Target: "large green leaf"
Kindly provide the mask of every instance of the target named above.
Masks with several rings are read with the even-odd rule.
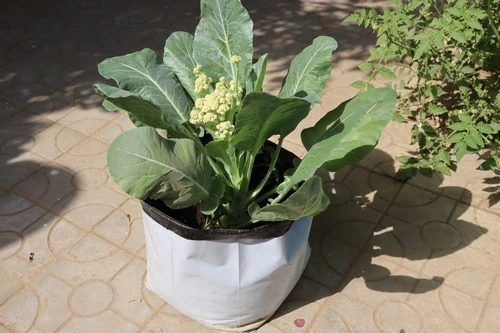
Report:
[[[175,73],[181,83],[193,100],[197,99],[198,95],[194,90],[194,84],[196,77],[193,70],[196,65],[193,56],[193,36],[186,32],[175,32],[170,35],[165,44],[163,61],[168,68]]]
[[[98,65],[99,73],[105,78],[115,80],[120,88],[131,92],[159,107],[165,113],[183,123],[189,119],[189,114],[192,108],[192,102],[187,96],[183,88],[172,71],[168,69],[166,65],[158,61],[156,53],[152,50],[148,49],[122,56],[119,56],[106,59]]]
[[[338,108],[330,112],[313,127],[302,131],[302,140],[308,151],[292,176],[278,187],[279,193],[285,193],[298,183],[311,177],[319,167],[323,167],[331,171],[336,171],[344,166],[358,161],[375,146],[382,131],[392,118],[396,102],[396,92],[390,88],[369,89],[346,103],[341,104]]]
[[[246,86],[246,93],[248,94],[252,92],[262,92],[263,88],[263,84],[267,65],[267,53],[263,55],[252,65],[252,69],[247,79]]]
[[[273,221],[296,220],[305,216],[313,216],[318,214],[325,210],[330,203],[328,196],[323,191],[321,178],[317,176],[313,176],[301,185],[298,190],[282,203],[266,206],[261,208],[255,203],[249,207],[249,214],[254,222],[261,221]]]
[[[194,141],[187,139],[166,139],[162,137],[151,127],[140,127],[123,133],[117,137],[110,146],[108,153],[108,168],[113,179],[120,184],[125,192],[139,199],[149,198],[162,200],[170,207],[176,209],[188,207],[203,199],[207,198],[210,194],[213,175],[207,160],[195,146]]]
[[[168,133],[169,137],[192,137],[192,135],[187,128],[182,125],[177,119],[171,117],[159,108],[150,102],[139,97],[138,95],[118,88],[103,84],[95,84],[94,89],[110,103],[107,104],[109,109],[117,108],[128,112],[131,119],[136,125],[139,124],[142,126],[146,125],[157,128],[166,129]]]
[[[337,43],[333,38],[326,36],[319,36],[314,39],[312,44],[299,53],[292,61],[286,77],[279,95],[281,97],[290,97],[295,96],[304,98],[313,103],[319,102],[327,80],[330,75],[332,60],[332,53],[337,47]]]
[[[244,85],[248,74],[252,65],[253,43],[253,33],[252,35],[253,24],[246,10],[241,4],[239,0],[201,0],[201,18],[195,32],[193,44],[193,57],[204,73],[217,80],[221,76],[225,76],[228,80],[236,78],[235,68],[238,67],[238,77],[240,84]],[[231,66],[231,57],[234,55],[241,56],[241,61],[236,65]]]
[[[223,181],[219,178],[214,178],[212,182],[211,191],[210,195],[201,201],[200,209],[203,214],[207,215],[211,215],[216,211],[219,206],[220,200],[224,196],[225,187]]]
[[[236,118],[235,133],[231,140],[232,144],[239,150],[256,152],[268,138],[274,135],[286,136],[295,129],[299,122],[306,117],[310,109],[310,103],[302,99],[296,98],[283,99],[266,93],[251,93],[244,98],[242,108],[238,113]]]

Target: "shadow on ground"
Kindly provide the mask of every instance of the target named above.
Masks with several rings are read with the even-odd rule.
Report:
[[[306,305],[350,288],[353,280],[357,281],[355,293],[363,294],[363,288],[384,293],[424,293],[438,288],[446,279],[442,276],[427,276],[421,272],[424,262],[451,255],[469,245],[489,230],[460,218],[469,208],[471,201],[471,192],[464,188],[436,185],[436,187],[423,189],[413,185],[396,182],[390,175],[395,175],[392,157],[381,150],[375,149],[370,155],[371,160],[384,161],[385,167],[384,172],[377,173],[358,166],[342,170],[333,175],[322,170],[321,175],[326,183],[324,187],[331,195],[332,204],[329,209],[314,219],[310,240],[312,255],[302,279],[274,317],[280,317]],[[445,196],[450,194],[461,193],[460,203]],[[458,230],[466,230],[467,240],[461,239]],[[443,211],[448,209],[445,205],[449,205],[449,212],[444,219]],[[364,287],[360,287],[359,280],[362,279]]]
[[[174,31],[187,31],[193,33],[199,18],[199,0],[171,1],[128,1],[124,0],[106,1],[89,0],[65,1],[36,1],[22,0],[8,3],[0,14],[0,49],[4,50],[0,56],[0,96],[11,103],[37,113],[51,112],[77,105],[83,109],[99,106],[101,99],[93,92],[92,84],[102,80],[97,73],[96,65],[107,57],[133,52],[147,47],[162,53],[165,40]],[[254,43],[256,56],[268,52],[270,60],[273,64],[269,84],[274,86],[280,82],[292,57],[312,42],[315,36],[323,34],[332,36],[338,40],[339,47],[335,55],[335,60],[350,59],[353,67],[368,56],[367,48],[371,40],[371,33],[355,25],[341,23],[347,15],[361,8],[357,1],[300,1],[296,0],[280,1],[248,0],[243,2],[254,21],[255,32]]]
[[[199,0],[176,1],[86,0],[47,1],[23,0],[4,4],[0,16],[0,124],[1,172],[0,229],[20,232],[46,209],[57,215],[53,200],[47,202],[47,197],[58,200],[66,195],[68,179],[71,187],[75,185],[74,172],[55,165],[30,153],[31,147],[38,144],[36,135],[54,123],[66,113],[79,109],[100,108],[101,98],[94,93],[92,84],[102,80],[97,73],[96,64],[108,57],[128,53],[147,47],[161,53],[166,39],[171,32],[181,30],[193,33],[199,18]],[[279,85],[293,56],[312,42],[315,36],[322,34],[334,36],[340,44],[335,59],[350,58],[354,65],[366,58],[369,32],[356,26],[341,23],[345,17],[359,8],[358,1],[283,1],[243,0],[254,22],[255,30],[254,44],[256,56],[268,52],[272,68],[268,85]],[[0,246],[10,245],[15,237],[11,235],[0,242]],[[12,216],[19,222],[12,222]]]
[[[0,167],[0,258],[4,259],[18,250],[22,243],[22,239],[27,237],[41,227],[43,227],[43,223],[36,223],[44,216],[47,222],[55,222],[60,211],[74,199],[74,187],[78,185],[78,179],[71,170],[49,162],[46,163],[35,155],[26,151],[25,146],[29,146],[32,140],[30,131],[25,129],[21,135],[9,137],[1,144]],[[5,133],[5,123],[1,122],[0,133]],[[33,260],[32,256],[29,260]]]

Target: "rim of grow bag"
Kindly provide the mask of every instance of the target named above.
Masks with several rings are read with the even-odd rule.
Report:
[[[166,213],[155,207],[155,200],[149,200],[141,201],[141,205],[144,212],[156,222],[165,228],[186,239],[195,240],[216,240],[239,239],[268,239],[281,236],[287,232],[294,221],[262,222],[256,223],[254,227],[245,229],[204,229],[194,228],[187,225],[170,216]]]

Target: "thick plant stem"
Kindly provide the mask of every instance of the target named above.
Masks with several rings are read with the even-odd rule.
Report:
[[[259,185],[256,188],[252,193],[250,197],[247,202],[255,198],[261,191],[266,184],[268,180],[274,169],[279,156],[282,145],[284,139],[281,135],[280,137],[277,146],[266,174]]]
[[[192,133],[192,137],[191,138],[195,143],[201,151],[208,161],[211,166],[218,176],[219,176],[226,186],[233,187],[232,183],[228,180],[224,172],[211,157],[206,151],[206,150],[203,144],[198,137],[198,136]]]
[[[261,195],[255,199],[255,202],[258,203],[268,198],[275,193],[276,193],[276,187],[274,187],[274,188]]]
[[[243,180],[241,185],[240,190],[244,191],[245,195],[248,191],[248,189],[250,182],[252,172],[252,168],[254,164],[256,153],[254,155],[253,151],[252,153],[248,153],[244,159],[243,159],[245,164],[243,168],[244,172],[242,173],[243,177]]]
[[[290,190],[289,188],[288,190],[287,190],[282,193],[271,202],[271,205],[277,204],[287,195]]]

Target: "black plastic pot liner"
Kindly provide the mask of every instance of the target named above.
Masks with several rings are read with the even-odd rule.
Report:
[[[288,231],[293,221],[268,222],[264,223],[258,223],[255,227],[247,229],[198,229],[190,227],[170,216],[153,206],[155,202],[151,200],[141,201],[142,208],[147,215],[151,217],[154,221],[183,238],[193,240],[212,240],[235,239],[267,239],[281,236]]]

